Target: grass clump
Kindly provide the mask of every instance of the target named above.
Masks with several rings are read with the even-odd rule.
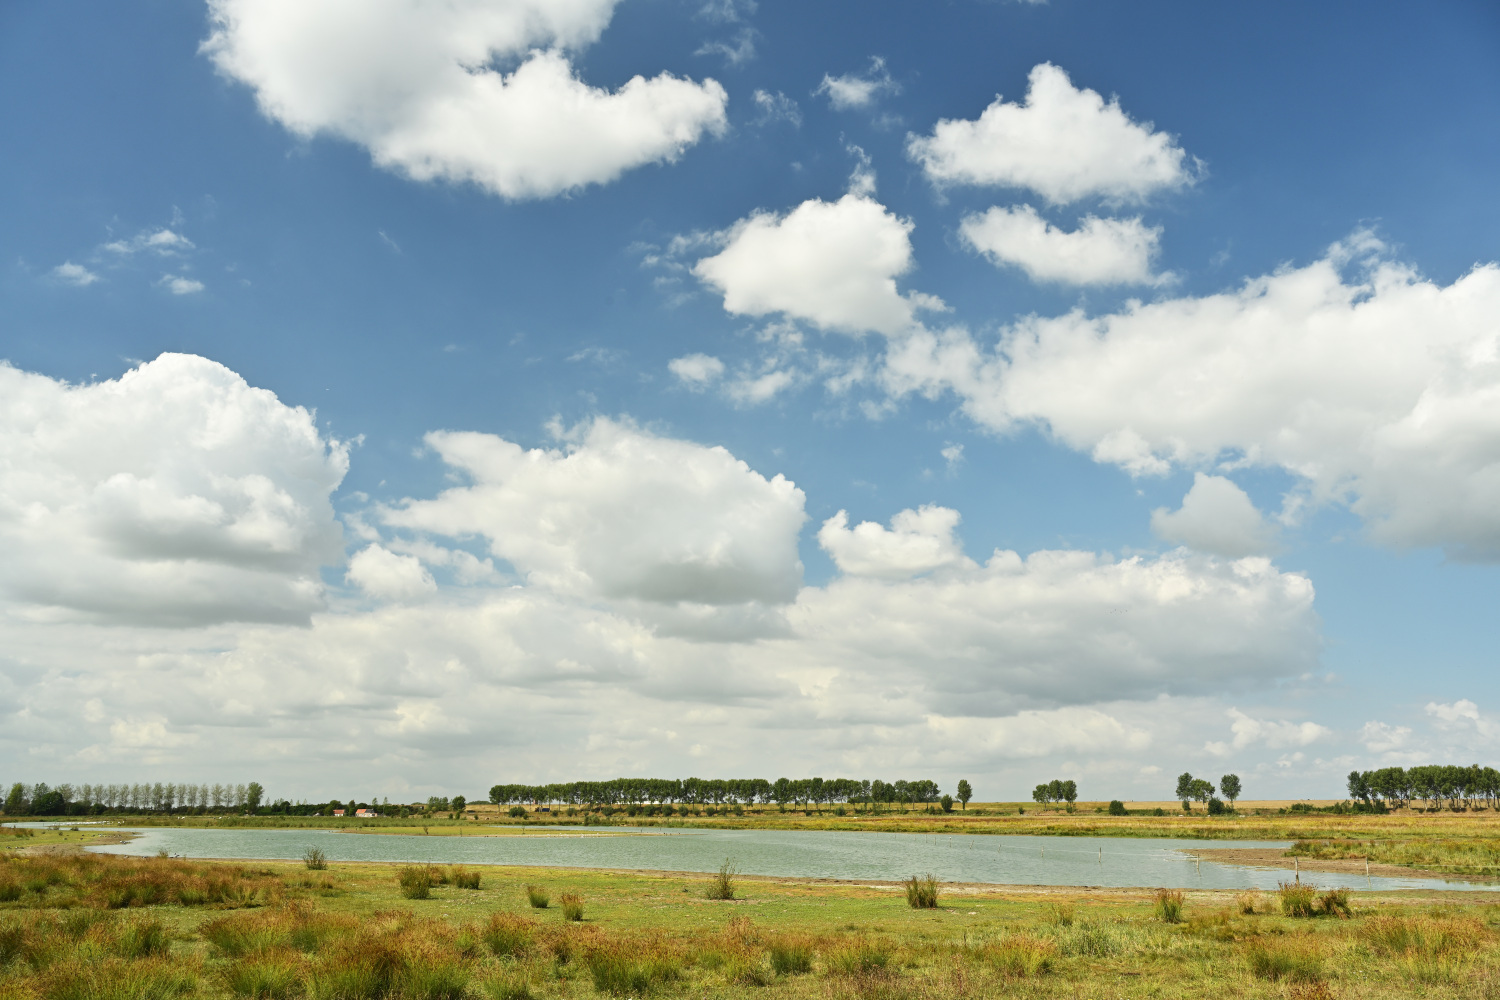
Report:
[[[302,993],[302,974],[297,962],[289,956],[284,954],[234,963],[225,973],[225,982],[233,995],[251,1000],[290,1000]]]
[[[550,896],[547,890],[543,887],[535,885],[526,885],[525,890],[530,906],[537,909],[547,909],[550,904]]]
[[[1278,891],[1281,910],[1285,916],[1296,918],[1308,918],[1322,915],[1347,919],[1352,913],[1348,889],[1334,889],[1319,893],[1315,888],[1296,882],[1281,882]]]
[[[730,858],[726,858],[708,885],[706,892],[707,898],[711,900],[733,900],[735,896],[735,888],[734,879],[738,872]]]
[[[326,854],[318,847],[309,847],[303,856],[303,863],[308,870],[326,870],[328,866]]]
[[[1377,917],[1365,924],[1360,933],[1365,944],[1378,956],[1392,960],[1404,976],[1425,983],[1455,982],[1464,975],[1481,949],[1486,936],[1483,925],[1473,918],[1412,917]]]
[[[477,871],[470,871],[462,866],[452,866],[448,871],[448,881],[457,888],[469,890],[479,890],[481,886],[481,873]]]
[[[1268,943],[1254,943],[1247,950],[1246,955],[1250,972],[1258,978],[1274,981],[1285,981],[1305,983],[1320,981],[1323,977],[1322,958],[1304,942],[1293,940]]]
[[[484,980],[479,985],[478,990],[486,1000],[533,1000],[533,995],[529,978],[520,971],[503,971]]]
[[[638,996],[655,992],[666,984],[679,978],[683,964],[682,959],[659,942],[626,940],[610,942],[589,949],[584,956],[584,963],[597,991],[618,995]]]
[[[578,922],[584,920],[584,901],[580,895],[565,892],[560,899],[564,917],[568,921]]]
[[[839,944],[826,954],[825,959],[828,972],[838,975],[857,975],[885,969],[891,961],[893,954],[891,946],[885,942],[862,937]]]
[[[812,972],[814,949],[812,940],[808,937],[800,935],[784,935],[772,939],[768,945],[768,954],[772,969],[778,975],[798,975]]]
[[[917,909],[935,909],[938,905],[939,888],[935,876],[930,873],[920,878],[914,875],[905,882],[906,898],[909,906]]]
[[[1236,911],[1243,915],[1253,915],[1260,909],[1262,901],[1261,891],[1256,888],[1237,894],[1235,904]]]
[[[1169,924],[1181,923],[1184,900],[1184,894],[1181,890],[1165,889],[1159,889],[1155,894],[1154,913],[1157,919]]]
[[[1061,902],[1063,903],[1045,903],[1042,907],[1043,919],[1051,925],[1061,927],[1071,927],[1074,921],[1075,909],[1072,903]]]
[[[1051,942],[1029,934],[1017,933],[999,940],[986,943],[979,951],[981,958],[1003,976],[1010,978],[1031,977],[1051,971],[1057,952],[1056,946]]]
[[[496,957],[505,958],[519,957],[531,949],[537,925],[517,915],[505,913],[495,913],[490,918],[482,933],[484,943]]]
[[[434,883],[429,867],[425,866],[405,865],[398,871],[398,880],[402,896],[408,899],[429,899]]]

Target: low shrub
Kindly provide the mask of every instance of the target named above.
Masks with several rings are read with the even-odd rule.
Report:
[[[525,890],[530,906],[537,909],[547,909],[550,904],[550,895],[545,888],[535,885],[526,885]]]
[[[1108,814],[1114,816],[1124,816],[1128,815],[1128,811],[1123,802],[1119,800],[1111,800],[1108,806]]]
[[[484,943],[495,956],[503,958],[519,957],[531,949],[536,927],[534,923],[516,915],[505,913],[494,913],[482,933]]]
[[[769,959],[773,970],[779,975],[794,975],[810,973],[812,969],[814,949],[811,939],[804,936],[782,935],[772,940],[768,946]]]
[[[1159,889],[1155,895],[1154,915],[1164,923],[1175,924],[1181,922],[1184,900],[1184,894],[1181,890]]]
[[[914,875],[905,882],[906,898],[909,906],[913,908],[925,909],[937,907],[939,891],[937,879],[930,873],[921,878]]]
[[[564,918],[569,921],[582,921],[584,917],[584,911],[583,898],[577,894],[565,893],[560,897]]]
[[[1028,934],[1013,934],[999,940],[986,943],[979,951],[980,957],[1002,975],[1009,977],[1030,977],[1051,971],[1057,951],[1053,943]]]
[[[326,870],[328,866],[326,854],[320,849],[316,847],[309,847],[303,857],[303,861],[307,869],[312,870]]]
[[[428,866],[406,865],[399,870],[398,879],[402,896],[409,899],[429,899],[434,882]]]
[[[1320,980],[1323,976],[1322,961],[1318,955],[1302,943],[1294,941],[1268,943],[1255,943],[1248,948],[1246,954],[1250,971],[1256,977],[1273,981],[1312,982]]]
[[[738,870],[734,867],[731,859],[726,858],[715,875],[711,880],[706,891],[707,898],[711,900],[733,900],[735,896],[735,890],[734,877],[738,874]]]
[[[523,806],[515,805],[508,810],[508,815],[512,818],[520,818],[524,819],[527,815],[526,809]]]

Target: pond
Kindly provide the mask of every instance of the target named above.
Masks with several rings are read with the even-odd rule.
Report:
[[[1286,848],[1285,842],[879,833],[821,831],[609,829],[558,828],[500,836],[434,836],[305,830],[145,828],[128,844],[90,848],[98,852],[145,856],[163,852],[184,857],[234,859],[298,859],[315,845],[332,861],[412,862],[712,872],[728,858],[744,875],[892,881],[930,872],[943,881],[1022,885],[1236,889],[1257,887],[1269,890],[1290,877],[1289,871],[1195,861],[1192,852],[1206,848]],[[1343,873],[1302,872],[1301,881],[1317,886],[1372,889],[1483,889],[1475,883],[1429,879],[1372,877]]]

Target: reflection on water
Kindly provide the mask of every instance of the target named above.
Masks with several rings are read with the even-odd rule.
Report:
[[[299,859],[309,846],[318,846],[331,861],[418,862],[712,872],[728,857],[744,874],[809,878],[893,880],[930,872],[941,880],[997,884],[1240,889],[1256,887],[1269,889],[1292,876],[1289,871],[1195,861],[1191,852],[1205,848],[1285,848],[1278,842],[839,832],[831,831],[708,830],[615,828],[603,836],[595,830],[557,828],[506,836],[443,836],[354,834],[328,831],[173,828],[146,828],[131,843],[90,849],[98,852],[150,856],[162,851],[186,857],[245,859]],[[1301,881],[1317,886],[1376,889],[1435,888],[1483,888],[1473,883],[1414,878],[1384,878],[1342,873],[1302,872]]]

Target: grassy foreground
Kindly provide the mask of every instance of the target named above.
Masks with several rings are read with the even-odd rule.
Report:
[[[0,997],[19,1000],[163,1000],[192,997],[256,1000],[508,1000],[617,996],[895,999],[988,997],[1486,997],[1500,994],[1500,894],[1372,894],[1328,900],[1310,893],[1188,893],[1185,897],[1130,891],[940,887],[936,908],[911,909],[902,887],[735,879],[728,888],[712,876],[626,874],[569,870],[336,864],[323,871],[285,863],[232,864],[93,856],[0,858]]]

